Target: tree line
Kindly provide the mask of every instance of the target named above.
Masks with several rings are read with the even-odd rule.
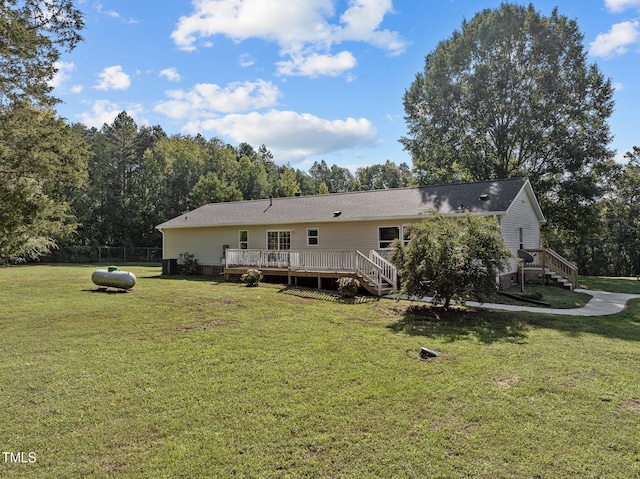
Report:
[[[277,164],[265,144],[255,149],[249,144],[230,145],[217,138],[206,139],[201,136],[167,135],[160,126],[141,127],[123,110],[112,123],[97,129],[75,123],[71,128],[77,142],[85,144],[89,153],[86,165],[85,181],[71,190],[73,209],[79,227],[66,245],[101,246],[161,246],[161,235],[154,227],[167,220],[208,203],[303,195],[323,194],[410,186],[415,184],[410,167],[405,164],[397,165],[392,162],[358,168],[353,175],[347,168],[316,161],[308,171]]]

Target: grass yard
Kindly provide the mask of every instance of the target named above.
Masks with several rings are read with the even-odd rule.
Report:
[[[37,266],[0,268],[0,478],[380,478],[639,478],[640,474],[640,301],[636,300],[623,313],[608,317],[584,318],[464,309],[446,313],[415,304],[385,300],[349,304],[299,297],[274,284],[254,288],[204,279],[160,278],[160,267],[131,267],[139,282],[129,293],[97,292],[90,279],[94,266]],[[417,355],[421,346],[439,351],[441,356],[424,362]],[[599,280],[602,288],[635,288],[620,280]]]

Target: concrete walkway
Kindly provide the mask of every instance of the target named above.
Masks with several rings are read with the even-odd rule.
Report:
[[[534,312],[546,314],[551,314],[575,316],[600,316],[616,314],[624,310],[628,301],[632,299],[640,298],[640,295],[617,293],[580,289],[576,289],[575,292],[585,293],[591,295],[592,299],[584,306],[580,308],[568,309],[560,309],[530,306],[520,306],[490,303],[480,303],[472,301],[465,302],[467,306],[498,310]],[[433,298],[425,297],[418,301],[431,302]],[[398,295],[388,295],[387,298],[397,299]]]

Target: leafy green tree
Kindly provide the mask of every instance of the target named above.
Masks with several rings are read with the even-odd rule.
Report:
[[[242,200],[242,193],[233,185],[229,185],[225,184],[219,179],[215,173],[209,172],[207,175],[201,176],[198,182],[194,187],[191,194],[191,204],[195,209],[206,204],[231,201],[238,201]]]
[[[619,175],[613,179],[613,193],[604,199],[602,219],[604,224],[600,242],[600,254],[605,257],[606,271],[599,271],[595,273],[620,276],[640,275],[640,147],[635,147],[624,156],[628,161]]]
[[[5,0],[0,5],[0,262],[12,262],[35,258],[47,253],[76,229],[77,223],[71,212],[72,191],[81,185],[86,171],[87,147],[65,122],[57,118],[53,109],[58,100],[52,96],[50,83],[54,76],[61,49],[72,50],[81,39],[79,32],[83,27],[82,16],[70,0],[53,0],[45,2],[37,0]]]
[[[317,193],[320,194],[329,194],[330,192],[328,187],[325,182],[323,182],[319,185]]]
[[[280,175],[279,188],[279,192],[281,196],[290,197],[295,196],[295,194],[300,192],[300,185],[297,180],[296,176],[296,172],[291,168],[284,166],[282,172]]]
[[[71,51],[82,39],[79,32],[84,28],[84,21],[81,12],[73,7],[73,0],[3,0],[0,5],[0,75],[0,104],[6,106],[11,103],[20,104],[28,108],[51,107],[59,101],[50,94],[52,90],[50,83],[56,72],[56,62],[60,56],[60,49]]]
[[[399,166],[388,160],[383,164],[379,164],[358,168],[356,171],[356,181],[360,190],[370,190],[394,188],[411,186],[414,181],[409,167],[405,162]]]
[[[401,293],[414,297],[432,296],[435,302],[443,303],[445,308],[449,308],[451,300],[463,302],[470,296],[482,299],[496,290],[497,276],[506,266],[511,253],[500,236],[497,223],[493,218],[470,214],[460,218],[450,218],[435,212],[430,212],[423,222],[409,227],[410,239],[406,247],[402,241],[396,240],[392,261],[397,265],[401,285]]]
[[[356,190],[356,183],[355,179],[351,173],[347,168],[343,168],[336,165],[328,166],[325,160],[321,160],[320,164],[316,161],[309,170],[309,174],[317,186],[318,192],[320,189],[320,185],[324,183],[330,193],[348,192]]]
[[[238,189],[242,192],[244,199],[254,199],[265,198],[269,196],[271,192],[267,174],[265,170],[264,165],[261,161],[252,160],[246,156],[242,156],[238,163],[238,170],[235,179]]]
[[[404,96],[408,135],[400,140],[411,156],[420,184],[526,176],[530,178],[550,223],[558,228],[558,235],[552,241],[582,236],[594,231],[597,226],[593,209],[596,201],[602,194],[602,182],[612,167],[611,135],[607,121],[613,110],[613,89],[610,80],[604,77],[596,65],[587,63],[582,35],[576,22],[554,11],[549,17],[542,16],[533,7],[504,3],[498,9],[482,11],[426,56],[424,71],[418,74]]]
[[[296,169],[296,179],[300,186],[300,191],[302,195],[312,195],[317,193],[317,188],[313,180],[309,174],[299,169]]]
[[[52,111],[31,109],[22,105],[16,108],[4,109],[0,115],[0,262],[15,262],[36,258],[47,253],[76,230],[77,222],[72,213],[71,204],[74,189],[80,187],[85,180],[87,152],[87,147],[63,120],[55,117]]]

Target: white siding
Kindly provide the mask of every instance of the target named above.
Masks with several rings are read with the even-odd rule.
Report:
[[[163,259],[177,259],[181,253],[188,252],[194,254],[200,265],[221,265],[220,260],[223,255],[223,245],[228,244],[231,249],[239,249],[239,231],[244,230],[248,231],[248,249],[267,249],[267,231],[282,230],[291,231],[291,250],[315,250],[319,251],[330,250],[350,251],[357,250],[366,254],[373,249],[378,249],[378,226],[397,226],[401,228],[407,221],[386,221],[315,223],[305,223],[290,225],[186,228],[171,228],[163,230],[164,240]],[[319,230],[319,242],[317,246],[307,246],[307,232],[310,228]]]
[[[540,247],[540,222],[532,203],[531,199],[527,193],[525,188],[523,188],[513,202],[507,211],[506,215],[501,218],[500,224],[502,235],[508,248],[516,255],[520,245],[519,231],[521,227],[523,231],[523,236],[524,248],[536,248]],[[517,271],[517,263],[515,259],[510,260],[509,272]]]

